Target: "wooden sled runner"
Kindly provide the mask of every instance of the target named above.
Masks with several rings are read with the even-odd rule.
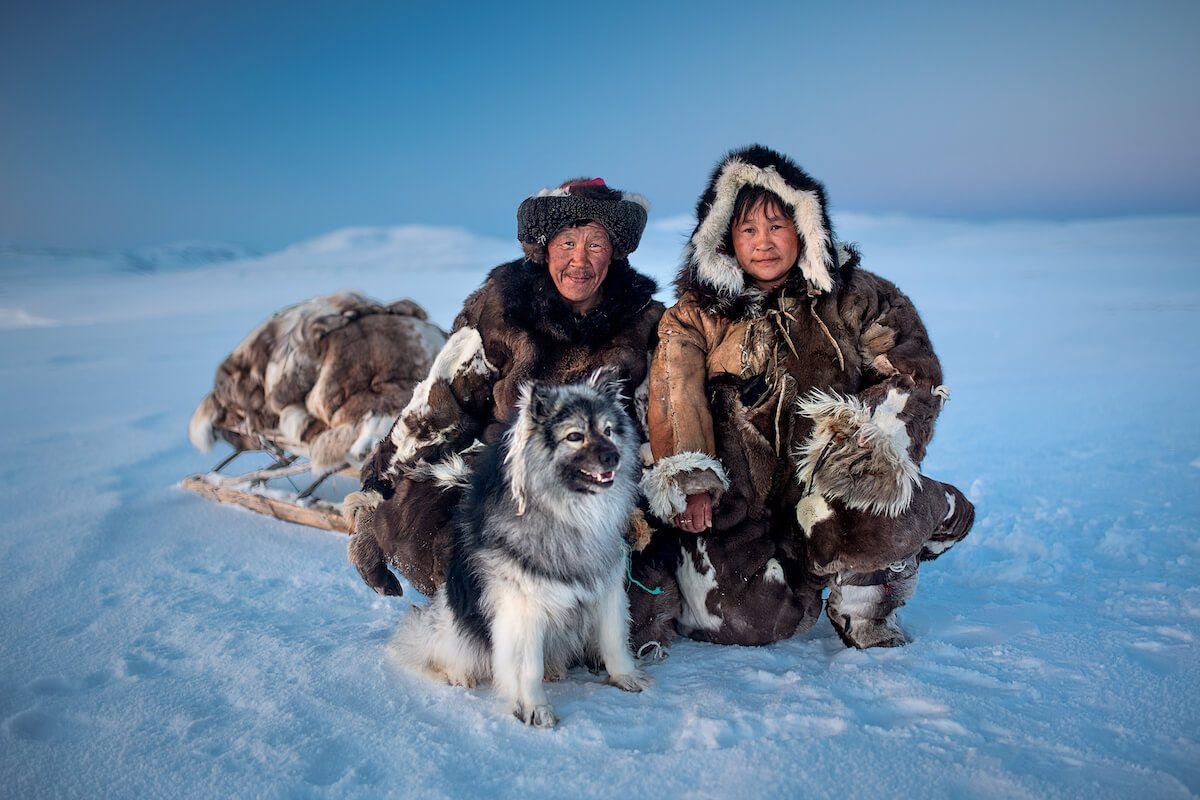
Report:
[[[186,477],[181,486],[220,503],[234,504],[274,518],[348,534],[349,525],[342,512],[342,497],[359,488],[358,471],[376,442],[385,435],[427,373],[447,338],[417,303],[406,299],[384,304],[353,292],[340,292],[282,309],[252,331],[218,367],[212,391],[202,399],[189,424],[189,439],[204,453],[221,440],[232,446],[234,451],[209,472]],[[236,459],[243,468],[239,474],[228,469]]]
[[[357,487],[358,473],[346,463],[313,475],[311,465],[305,457],[296,455],[286,443],[272,441],[262,435],[262,447],[254,449],[236,449],[209,472],[187,476],[181,483],[183,488],[220,503],[237,505],[255,512],[281,520],[336,532],[349,533],[349,520],[343,517],[342,503],[318,497],[316,491],[337,475],[350,476]],[[249,454],[263,454],[274,460],[266,466],[239,473],[222,474],[223,470],[240,457]],[[272,482],[286,481],[291,488],[272,488]]]

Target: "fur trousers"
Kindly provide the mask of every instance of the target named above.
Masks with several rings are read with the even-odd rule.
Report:
[[[420,593],[431,596],[444,581],[451,549],[453,516],[461,491],[454,487],[443,487],[433,482],[403,478],[397,482],[393,493],[374,508],[361,508],[356,511],[348,555],[365,582],[380,595],[402,595],[399,582],[387,566],[394,566]]]
[[[787,638],[810,629],[820,616],[824,589],[830,590],[824,609],[845,645],[854,647],[897,646],[907,642],[895,614],[912,596],[917,587],[919,564],[938,557],[968,534],[974,519],[974,507],[957,488],[925,477],[908,511],[895,518],[847,509],[836,501],[812,495],[800,499],[794,520],[783,513],[743,518],[737,525],[701,537],[679,531],[678,583],[681,593],[680,629],[691,638],[725,644],[759,645]]]

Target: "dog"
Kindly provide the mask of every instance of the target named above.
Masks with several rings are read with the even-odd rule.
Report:
[[[650,686],[650,678],[637,667],[629,645],[630,615],[624,580],[626,572],[624,534],[638,497],[639,466],[635,428],[622,404],[621,386],[612,370],[598,370],[585,383],[557,386],[533,383],[522,387],[513,424],[496,445],[484,452],[461,502],[446,581],[426,607],[416,607],[402,622],[392,646],[405,664],[455,685],[472,686],[489,679],[517,718],[528,725],[551,727],[559,722],[542,682],[564,678],[568,668],[584,659],[604,664],[610,684],[635,693]]]

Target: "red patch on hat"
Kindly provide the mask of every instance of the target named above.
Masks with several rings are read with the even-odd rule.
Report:
[[[581,186],[606,186],[604,179],[598,177],[588,180],[583,180],[569,181],[561,184],[559,188],[563,188]]]

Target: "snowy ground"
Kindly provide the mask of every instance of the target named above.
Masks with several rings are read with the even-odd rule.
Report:
[[[126,797],[728,797],[1190,797],[1200,793],[1200,429],[1190,408],[1200,389],[1195,328],[1200,308],[1199,217],[1069,223],[973,224],[848,216],[836,220],[843,236],[861,243],[867,267],[894,278],[922,309],[954,392],[923,470],[967,490],[979,509],[973,535],[923,572],[920,590],[902,617],[915,642],[903,650],[848,652],[825,621],[801,638],[758,649],[678,643],[644,695],[622,694],[582,670],[549,689],[563,723],[553,731],[525,729],[504,713],[488,688],[454,689],[400,672],[385,657],[385,643],[410,602],[371,595],[344,558],[344,537],[276,522],[202,500],[176,487],[180,477],[213,465],[186,442],[187,421],[226,352],[271,310],[318,293],[355,287],[381,299],[414,296],[445,327],[486,266],[516,255],[517,245],[444,228],[350,229],[270,255],[202,266],[169,258],[131,263],[124,255],[36,253],[0,248],[0,795],[15,798]],[[635,261],[667,286],[686,220],[656,222]]]

